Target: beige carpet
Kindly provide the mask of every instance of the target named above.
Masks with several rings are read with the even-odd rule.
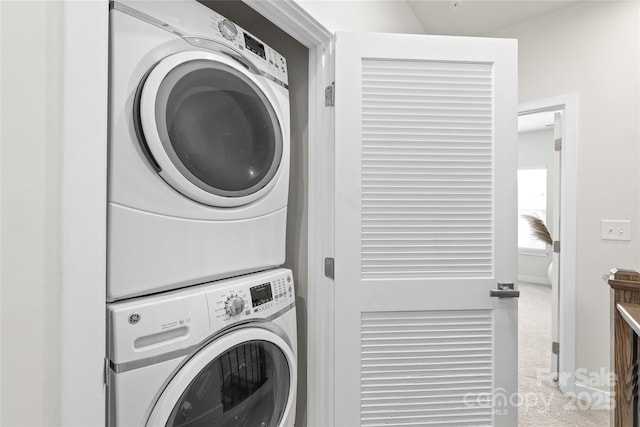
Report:
[[[521,294],[519,301],[519,369],[518,373],[519,387],[519,408],[518,425],[536,427],[558,426],[601,427],[609,426],[610,411],[602,407],[593,407],[587,402],[573,399],[562,394],[549,374],[551,347],[551,288],[548,286],[524,283],[519,283]]]

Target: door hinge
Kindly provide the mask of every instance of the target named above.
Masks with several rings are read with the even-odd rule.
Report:
[[[110,374],[109,376],[110,365],[109,361],[105,356],[104,360],[103,373],[103,383],[106,387],[110,386],[109,382]]]
[[[552,342],[552,354],[559,355],[559,349],[560,347],[559,342]]]
[[[332,82],[330,85],[325,88],[325,106],[334,106],[335,104],[335,82]]]
[[[335,271],[334,258],[328,257],[324,259],[324,273],[325,277],[326,277],[333,280]]]
[[[562,138],[556,138],[554,142],[554,150],[557,151],[561,151],[562,149]]]
[[[560,253],[561,245],[560,246],[560,241],[554,241],[553,244],[553,252],[556,253]]]

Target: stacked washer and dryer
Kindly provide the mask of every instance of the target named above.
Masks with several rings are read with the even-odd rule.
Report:
[[[111,2],[110,15],[109,197],[107,305],[108,419],[109,426],[205,426],[286,427],[294,424],[297,375],[295,294],[291,271],[278,267],[284,263],[289,166],[289,100],[286,59],[257,38],[196,1],[121,1]]]

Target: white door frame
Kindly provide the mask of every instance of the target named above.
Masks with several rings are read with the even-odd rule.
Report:
[[[61,339],[61,399],[60,424],[67,426],[105,426],[105,394],[104,390],[106,326],[105,306],[106,294],[107,159],[108,53],[108,0],[82,1],[66,0],[64,4],[64,16],[63,127],[61,228],[62,292],[60,314],[62,322]]]
[[[64,83],[62,209],[62,251],[63,283],[62,302],[61,425],[104,426],[105,422],[104,364],[106,335],[105,309],[106,293],[107,163],[108,47],[108,0],[79,1],[65,0],[64,5]],[[293,0],[269,1],[243,0],[249,5],[309,49],[309,165],[308,188],[309,193],[308,354],[315,355],[308,367],[308,424],[313,425],[332,425],[333,355],[331,332],[333,291],[332,282],[323,276],[322,258],[333,254],[332,227],[332,195],[321,191],[332,187],[333,165],[333,113],[324,107],[324,88],[333,80],[332,47],[332,34]]]
[[[561,191],[560,210],[560,240],[561,244],[560,259],[560,273],[559,305],[561,309],[558,317],[560,350],[559,359],[559,388],[564,393],[576,393],[575,377],[576,297],[576,257],[577,245],[576,241],[577,197],[577,136],[578,98],[576,94],[572,94],[525,103],[519,105],[519,116],[547,111],[563,111],[563,136],[560,178]]]

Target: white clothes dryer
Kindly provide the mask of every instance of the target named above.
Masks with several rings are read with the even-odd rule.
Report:
[[[271,268],[284,264],[287,197],[288,193],[290,126],[286,60],[281,55],[238,26],[194,0],[150,2],[125,0],[110,3],[110,49],[108,281],[107,302],[186,286]]]
[[[107,389],[108,425],[114,427],[132,426],[289,427],[294,425],[297,381],[295,296],[291,270],[275,269],[190,288],[108,304],[108,372]]]

